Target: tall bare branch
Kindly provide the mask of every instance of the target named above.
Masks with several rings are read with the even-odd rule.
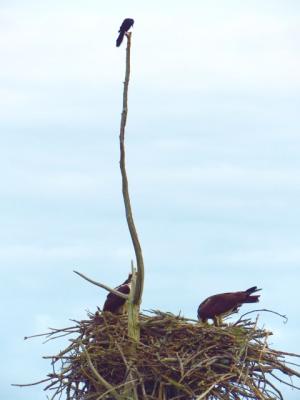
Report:
[[[137,305],[140,304],[143,290],[144,274],[144,264],[141,246],[139,240],[133,217],[129,193],[128,182],[125,163],[125,130],[127,118],[128,106],[128,91],[130,75],[130,60],[131,38],[131,33],[127,33],[126,64],[123,98],[123,107],[121,116],[120,133],[119,140],[120,138],[120,166],[122,178],[122,190],[125,208],[127,222],[133,245],[136,257],[137,271],[137,279],[135,289],[133,296],[133,303]]]

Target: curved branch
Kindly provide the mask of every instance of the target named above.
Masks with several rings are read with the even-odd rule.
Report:
[[[99,282],[97,282],[89,278],[83,274],[79,272],[74,270],[73,272],[89,282],[106,290],[126,300],[129,298],[129,295],[122,293],[106,285]]]
[[[272,310],[266,309],[255,309],[257,310],[252,310],[241,315],[241,317],[233,324],[236,325],[243,319],[244,315],[245,316],[252,313],[257,312],[263,311],[266,312],[272,313],[277,315],[281,317],[285,320],[284,323],[287,323],[288,319],[286,316]]]
[[[141,246],[139,240],[133,218],[128,187],[128,182],[125,164],[125,128],[127,119],[128,105],[128,90],[130,74],[130,59],[131,37],[131,33],[127,33],[126,64],[123,98],[123,107],[121,116],[120,133],[119,140],[120,138],[120,166],[122,178],[122,190],[125,208],[127,222],[133,245],[136,257],[137,269],[137,278],[135,290],[133,297],[133,304],[140,305],[143,290],[144,274],[144,264]]]

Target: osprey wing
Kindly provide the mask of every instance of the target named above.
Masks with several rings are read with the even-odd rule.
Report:
[[[198,318],[204,320],[213,319],[217,316],[225,314],[229,312],[234,309],[240,305],[237,298],[236,299],[235,293],[224,293],[220,294],[211,296],[201,303],[198,309]]]
[[[244,303],[251,303],[259,301],[259,295],[250,296],[251,294],[259,290],[261,290],[256,287],[252,287],[245,291],[235,292],[231,292],[223,293],[215,295],[209,297],[200,304],[198,310],[198,319],[202,320],[213,319],[219,316],[225,315],[238,310],[239,307]]]
[[[125,304],[126,300],[120,297],[115,294],[110,292],[107,296],[106,300],[103,307],[103,311],[108,311],[114,314],[118,314],[122,306]],[[118,291],[125,294],[129,294],[130,292],[130,288],[128,284],[124,284],[117,288]]]

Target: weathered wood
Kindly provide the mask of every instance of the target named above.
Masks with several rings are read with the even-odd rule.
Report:
[[[131,33],[127,33],[126,62],[124,87],[123,94],[123,107],[121,116],[120,133],[119,137],[120,143],[120,167],[122,179],[122,191],[127,222],[134,249],[136,258],[137,268],[137,272],[132,263],[132,275],[131,290],[128,301],[128,336],[131,340],[130,347],[128,350],[127,379],[128,384],[124,389],[123,396],[129,399],[138,400],[135,375],[134,362],[136,355],[136,347],[140,338],[139,315],[139,310],[142,297],[144,277],[144,262],[140,243],[135,225],[131,206],[125,160],[125,128],[127,119],[128,107],[128,93],[130,74],[130,61],[131,39]]]
[[[135,288],[132,292],[133,296],[132,300],[135,305],[139,306],[142,298],[144,278],[144,264],[141,246],[138,236],[133,217],[129,193],[128,182],[125,160],[125,131],[128,109],[128,93],[130,74],[130,61],[131,39],[131,33],[127,33],[126,36],[127,40],[126,55],[126,64],[123,97],[123,104],[120,127],[120,133],[119,137],[120,141],[120,166],[122,178],[122,190],[124,202],[127,223],[135,252],[137,268],[137,278]]]

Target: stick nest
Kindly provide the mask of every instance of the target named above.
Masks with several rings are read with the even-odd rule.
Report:
[[[126,386],[134,384],[137,399],[181,399],[188,400],[199,399],[214,400],[225,399],[229,400],[252,399],[266,400],[283,399],[281,392],[275,385],[276,379],[288,385],[297,388],[291,382],[290,377],[300,377],[299,372],[290,368],[286,360],[287,356],[300,357],[299,355],[273,350],[268,346],[267,339],[273,333],[258,328],[256,322],[249,320],[240,320],[236,324],[219,327],[201,323],[168,313],[154,311],[149,315],[140,314],[141,338],[138,344],[132,342],[127,335],[127,317],[109,314],[89,313],[87,320],[75,321],[75,326],[64,329],[53,329],[47,334],[48,340],[55,339],[64,335],[76,335],[67,348],[56,355],[45,357],[52,359],[53,370],[43,382],[47,382],[44,390],[53,390],[51,399],[58,399],[63,393],[67,400],[123,399]]]

